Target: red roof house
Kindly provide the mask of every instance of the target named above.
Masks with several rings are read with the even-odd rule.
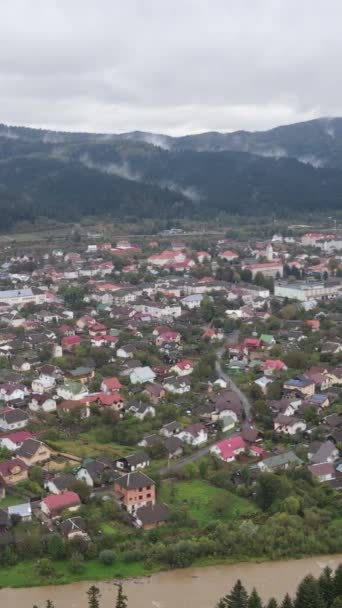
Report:
[[[241,436],[235,436],[221,441],[220,441],[213,446],[210,451],[217,456],[223,461],[228,462],[234,461],[237,455],[245,451],[246,446],[245,442]]]
[[[67,491],[57,495],[51,494],[42,499],[41,504],[41,509],[43,513],[51,517],[55,517],[59,515],[64,509],[77,510],[81,503],[80,498],[78,494],[72,491]]]

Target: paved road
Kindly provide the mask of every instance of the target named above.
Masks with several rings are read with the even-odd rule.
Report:
[[[188,456],[179,460],[174,462],[171,460],[168,467],[164,467],[159,470],[160,475],[165,475],[169,473],[175,472],[179,470],[188,464],[197,460],[208,454],[211,448],[216,442],[216,440],[210,444],[200,449]]]
[[[251,403],[247,397],[233,381],[230,376],[227,375],[222,368],[221,361],[225,348],[221,347],[216,351],[217,355],[217,360],[215,366],[216,371],[219,376],[220,377],[227,382],[229,388],[233,391],[238,395],[240,399],[246,415],[246,418],[250,417],[251,413],[252,407]]]

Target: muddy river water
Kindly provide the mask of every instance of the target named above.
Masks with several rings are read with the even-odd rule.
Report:
[[[247,563],[170,571],[124,582],[124,591],[128,597],[129,608],[214,608],[219,598],[228,592],[237,579],[241,578],[245,586],[250,590],[255,586],[264,600],[272,596],[280,600],[286,592],[293,592],[301,578],[310,573],[318,576],[326,564],[335,569],[342,560],[342,555],[323,556],[278,562],[266,562],[258,564]],[[0,608],[32,608],[35,604],[40,608],[45,608],[46,600],[51,599],[57,608],[82,608],[87,606],[86,592],[91,584],[83,582],[64,586],[54,586],[24,589],[0,589]],[[116,589],[111,582],[95,583],[101,590],[101,608],[111,608],[115,605]]]

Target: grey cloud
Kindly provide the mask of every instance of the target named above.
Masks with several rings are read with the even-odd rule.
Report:
[[[157,0],[127,0],[123,2],[83,0],[2,0],[0,20],[0,121],[10,124],[24,124],[55,129],[121,132],[135,129],[173,134],[214,130],[260,129],[316,117],[342,114],[342,87],[338,78],[342,41],[340,33],[342,6],[340,0],[316,0],[246,0],[240,3],[229,0],[175,0],[170,3]],[[327,120],[325,129],[330,136],[335,137]],[[167,145],[165,139],[155,145]]]

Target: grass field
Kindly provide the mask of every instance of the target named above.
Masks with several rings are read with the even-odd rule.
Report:
[[[13,566],[0,569],[0,587],[27,587],[40,586],[52,584],[66,584],[78,581],[97,581],[115,578],[121,578],[136,577],[150,574],[153,570],[148,570],[144,564],[140,562],[129,563],[119,562],[109,566],[106,566],[97,561],[84,562],[84,570],[80,573],[70,573],[70,564],[64,561],[54,562],[54,574],[50,577],[43,577],[38,574],[35,561],[25,561]],[[158,571],[157,567],[153,571]]]
[[[107,456],[116,458],[134,452],[134,448],[130,448],[126,446],[122,446],[113,442],[107,443],[99,443],[94,440],[91,431],[90,432],[81,434],[78,439],[66,440],[60,440],[49,442],[49,445],[58,451],[74,455],[81,458],[88,457]]]
[[[7,495],[4,499],[0,501],[0,508],[5,508],[14,505],[21,504],[26,502],[24,498],[22,497],[15,496],[11,495]]]
[[[221,520],[226,521],[237,519],[244,515],[256,513],[258,510],[256,506],[248,500],[239,497],[230,492],[212,485],[206,481],[198,480],[186,481],[175,484],[171,482],[163,482],[160,496],[161,500],[172,506],[188,505],[192,516],[199,524],[204,526],[213,521]],[[217,505],[220,505],[219,512]]]

